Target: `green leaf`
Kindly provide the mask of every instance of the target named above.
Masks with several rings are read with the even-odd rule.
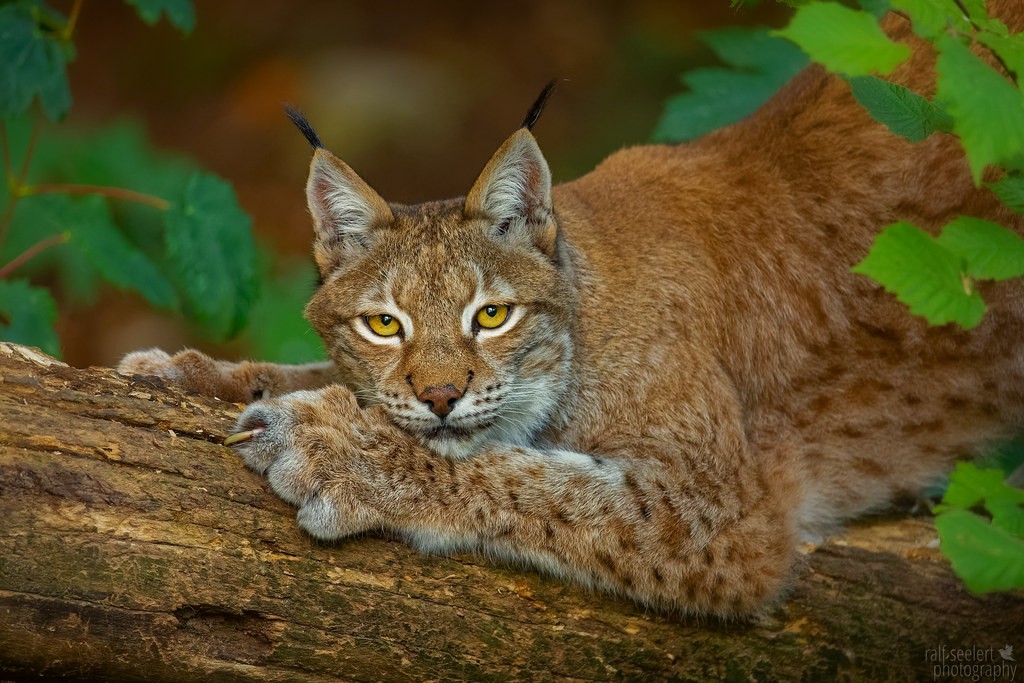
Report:
[[[940,107],[902,86],[871,76],[864,76],[849,79],[853,94],[860,104],[866,108],[871,116],[897,134],[905,137],[912,142],[920,141],[937,131],[949,132],[952,128],[953,120]]]
[[[980,469],[972,462],[959,462],[950,477],[950,483],[942,500],[943,505],[968,510],[983,503],[987,505],[995,500],[1015,504],[1024,503],[1024,490],[1005,484],[1005,474],[999,469]]]
[[[877,19],[881,19],[890,8],[890,0],[858,0],[858,3],[862,9],[872,14]]]
[[[1018,33],[1010,35],[1002,35],[986,31],[976,33],[976,38],[983,44],[990,48],[1003,59],[1007,66],[1017,77],[1019,82],[1024,76],[1024,33]]]
[[[979,182],[986,166],[1012,161],[1024,155],[1024,106],[1019,91],[1002,76],[983,62],[967,48],[949,36],[943,36],[937,41],[940,51],[937,63],[938,74],[937,98],[954,118],[953,131],[961,138],[975,182]]]
[[[1024,537],[1024,507],[1019,503],[1015,503],[1009,500],[996,500],[985,504],[992,516],[992,521],[993,525],[1019,537]]]
[[[79,205],[72,203],[69,197],[58,195],[36,195],[22,198],[16,206],[7,238],[0,248],[0,262],[7,262],[42,240],[67,232],[70,224],[79,222]],[[100,274],[86,256],[67,242],[47,249],[34,257],[18,270],[18,274],[40,279],[52,278],[58,282],[62,301],[81,304],[93,302],[97,296],[100,280]]]
[[[952,511],[959,510],[968,511],[982,504],[992,517],[992,527],[1018,537],[1019,544],[1024,533],[1024,490],[1007,483],[1005,474],[999,469],[982,469],[973,463],[962,462],[956,464],[956,468],[949,478],[949,485],[939,507],[939,518]],[[955,563],[966,559],[949,554],[958,552],[955,546],[947,549],[943,544],[943,552]]]
[[[196,19],[194,7],[191,0],[125,0],[126,3],[135,7],[137,12],[144,22],[150,25],[157,23],[160,19],[162,14],[166,14],[168,21],[184,33],[190,33],[194,28]]]
[[[1024,490],[1008,484],[1003,470],[990,468],[982,469],[970,462],[960,462],[950,477],[949,485],[942,499],[942,505],[938,508],[940,512],[955,509],[969,510],[983,504],[992,516],[993,525],[1012,534],[1024,537]]]
[[[954,571],[974,593],[983,593],[1002,590],[1011,590],[1024,587],[1024,543],[1005,529],[989,523],[981,517],[965,510],[953,509],[940,513],[934,520],[940,537],[940,550],[950,559]]]
[[[962,12],[953,0],[892,0],[893,9],[900,10],[908,14],[911,18],[914,31],[923,38],[934,39],[951,28],[964,32],[971,32],[971,25],[964,17]]]
[[[1024,213],[1024,175],[1018,174],[1010,174],[999,181],[987,185],[1007,207],[1018,213]]]
[[[41,169],[58,181],[83,183],[114,187],[123,187],[166,199],[181,197],[195,168],[188,160],[154,149],[141,126],[132,121],[123,121],[116,124],[86,133],[62,133],[52,140],[57,149],[63,149],[65,158],[50,167]],[[151,207],[131,202],[117,201],[110,204],[118,226],[127,239],[140,250],[168,277],[173,270],[167,259],[165,232],[165,216]],[[39,140],[37,157],[51,152],[51,134]]]
[[[910,308],[912,314],[924,316],[932,326],[955,322],[965,329],[972,329],[982,320],[986,306],[976,291],[970,288],[961,271],[961,259],[941,245],[922,230],[910,224],[901,222],[887,227],[877,238],[867,257],[853,268],[854,272],[871,277]]]
[[[0,339],[26,345],[36,346],[52,356],[60,356],[60,343],[53,326],[57,316],[57,309],[52,297],[47,290],[29,285],[26,280],[0,280]]]
[[[653,135],[657,141],[682,141],[689,140],[739,120],[752,113],[807,64],[806,56],[788,41],[774,37],[764,28],[731,28],[702,34],[700,38],[726,64],[733,68],[706,68],[689,71],[681,80],[690,90],[670,99]]]
[[[102,275],[107,281],[121,288],[138,292],[153,305],[160,308],[175,309],[178,305],[178,299],[173,287],[169,281],[145,254],[129,242],[114,224],[107,202],[100,197],[87,197],[77,201],[68,200],[78,209],[74,218],[69,219],[67,228],[71,234],[70,246],[80,252]]]
[[[698,37],[723,63],[732,67],[752,70],[752,72],[771,74],[780,72],[794,75],[807,64],[807,57],[790,42],[772,35],[772,30],[764,27],[729,27],[700,33]]]
[[[799,8],[788,26],[775,34],[794,41],[816,62],[823,64],[829,70],[851,76],[867,75],[873,72],[886,74],[911,54],[907,45],[894,43],[887,37],[871,14],[828,2],[815,2]]]
[[[972,277],[982,279],[1003,280],[1016,277],[1024,276],[1024,239],[1002,226],[982,219],[961,215],[946,225],[937,242],[966,261],[966,273]]]
[[[251,229],[251,218],[240,209],[231,185],[214,175],[197,172],[190,178],[181,201],[173,205],[165,214],[167,252],[177,286],[183,297],[183,307],[186,314],[211,334],[218,337],[227,337],[239,331],[246,322],[250,306],[257,296],[258,284],[255,268],[255,250]]]
[[[97,275],[121,288],[138,292],[156,307],[177,308],[177,296],[170,282],[147,256],[129,241],[115,225],[107,201],[100,196],[73,198],[66,195],[54,194],[23,197],[16,208],[10,246],[6,245],[2,253],[8,260],[39,240],[64,232],[69,233],[70,239],[66,244],[49,249],[30,261],[28,271],[37,272],[44,266],[57,269],[67,290],[73,296],[83,294],[75,289],[84,287],[87,299],[96,287]]]
[[[970,19],[970,20],[980,24],[989,22],[986,5],[987,0],[959,0]]]
[[[38,26],[29,3],[13,3],[0,6],[0,119],[15,116],[27,110],[37,95],[46,114],[52,120],[62,119],[70,108],[71,100],[65,67],[71,50],[52,34],[44,34]]]
[[[180,197],[195,167],[190,161],[154,148],[140,123],[129,120],[123,120],[110,125],[82,131],[62,127],[41,131],[29,175],[29,182],[66,182],[125,188],[163,198]],[[124,235],[166,273],[171,271],[166,265],[163,215],[151,207],[123,201],[109,203],[119,228]],[[27,126],[22,134],[26,142],[32,126]]]
[[[991,32],[1005,36],[1009,35],[1009,31],[1003,22],[997,19],[990,18],[987,11],[986,0],[958,0],[963,6],[971,24],[982,30]]]

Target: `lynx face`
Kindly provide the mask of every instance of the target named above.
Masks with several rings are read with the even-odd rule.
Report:
[[[382,406],[394,423],[448,457],[467,457],[481,441],[525,443],[547,423],[567,383],[572,349],[573,296],[564,272],[566,255],[558,253],[557,234],[550,207],[548,170],[531,135],[514,135],[490,163],[466,199],[409,208],[385,203],[344,164],[322,149],[314,159],[308,191],[317,231],[316,255],[325,282],[307,306],[307,315],[325,340],[333,360],[357,380],[359,397],[365,404]]]

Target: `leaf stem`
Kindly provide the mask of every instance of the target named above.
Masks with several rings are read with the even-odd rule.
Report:
[[[0,146],[2,146],[2,153],[3,165],[5,176],[5,180],[9,188],[13,183],[13,173],[11,165],[6,123],[0,120]]]
[[[66,41],[70,41],[77,23],[82,4],[82,0],[75,0],[69,15],[67,23],[61,33],[61,37]]]
[[[98,195],[113,199],[125,200],[150,206],[165,211],[169,209],[171,205],[167,200],[159,197],[122,188],[79,184],[48,183],[22,186],[19,191],[20,196],[27,196],[43,194]]]
[[[33,126],[29,141],[16,182],[16,187],[20,188],[25,182],[38,137],[39,129],[39,117],[33,118]]]
[[[45,249],[67,242],[70,238],[70,233],[65,232],[40,241],[30,247],[6,264],[0,268],[0,281],[5,278],[26,262]]]
[[[33,127],[28,146],[17,178],[8,175],[8,181],[10,196],[6,209],[0,221],[0,248],[5,241],[16,204],[22,195],[21,191],[30,166],[31,159],[33,155],[39,130],[39,117],[33,119]],[[10,163],[6,134],[6,127],[4,127],[4,151],[5,163]],[[10,174],[11,167],[7,166]]]

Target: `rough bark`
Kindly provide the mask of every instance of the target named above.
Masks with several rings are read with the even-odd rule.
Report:
[[[476,556],[426,557],[386,538],[364,538],[333,545],[317,543],[296,529],[292,511],[221,442],[240,406],[168,390],[152,378],[123,377],[106,368],[73,369],[24,347],[0,345],[0,679],[73,678],[234,681],[575,679],[904,680],[932,676],[926,650],[943,647],[1002,647],[1024,623],[1024,596],[973,597],[964,589],[935,548],[936,532],[928,519],[875,519],[804,554],[788,600],[760,619],[741,624],[654,614],[626,602],[530,573],[494,567]]]

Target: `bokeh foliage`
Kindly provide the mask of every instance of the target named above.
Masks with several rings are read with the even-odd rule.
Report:
[[[66,306],[91,306],[105,284],[136,293],[153,307],[184,316],[205,339],[220,340],[233,337],[245,328],[260,293],[260,283],[270,279],[272,288],[281,282],[298,312],[305,297],[294,285],[300,271],[284,272],[257,258],[250,217],[240,207],[230,184],[187,159],[155,150],[139,125],[127,119],[86,131],[67,130],[61,123],[72,105],[66,66],[74,57],[74,29],[83,4],[77,0],[66,17],[39,0],[18,0],[0,5],[0,120],[6,181],[0,193],[0,338],[38,346],[58,356],[61,347],[54,329],[58,308],[54,295]],[[126,0],[148,25],[165,18],[182,32],[190,31],[196,22],[192,0]],[[284,315],[282,305],[267,304],[262,309],[281,316],[279,320],[261,320],[272,336],[290,335],[308,338],[309,326],[297,315]],[[296,344],[280,358],[268,344],[257,345],[268,360],[310,360],[323,356],[322,345]],[[281,295],[275,292],[270,299],[280,302]]]

